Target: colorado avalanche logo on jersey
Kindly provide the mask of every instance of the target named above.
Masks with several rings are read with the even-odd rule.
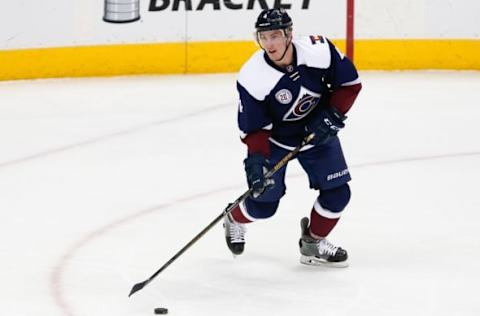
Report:
[[[316,93],[311,91],[307,89],[302,86],[299,92],[297,100],[294,102],[292,107],[288,110],[284,116],[283,121],[294,121],[299,120],[303,118],[309,114],[316,106],[319,102],[321,94]]]

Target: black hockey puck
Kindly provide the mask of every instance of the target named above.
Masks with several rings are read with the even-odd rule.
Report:
[[[154,311],[155,314],[168,314],[168,309],[166,308],[155,308]]]

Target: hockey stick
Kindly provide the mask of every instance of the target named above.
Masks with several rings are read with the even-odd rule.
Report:
[[[172,263],[179,257],[197,241],[204,235],[226,215],[228,214],[252,193],[253,190],[250,188],[233,202],[229,204],[221,214],[220,214],[209,224],[189,242],[170,259],[150,277],[146,280],[142,282],[135,284],[131,290],[129,297],[136,292],[144,288],[148,284]],[[269,178],[275,174],[279,170],[290,160],[306,145],[315,137],[315,133],[311,133],[303,139],[302,143],[286,155],[265,174],[265,178]]]

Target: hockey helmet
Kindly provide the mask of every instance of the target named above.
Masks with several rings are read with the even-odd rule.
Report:
[[[288,14],[285,9],[281,8],[282,9],[264,9],[259,15],[255,23],[255,27],[257,32],[261,32],[266,31],[281,29],[285,30],[292,26],[293,24],[292,20]]]

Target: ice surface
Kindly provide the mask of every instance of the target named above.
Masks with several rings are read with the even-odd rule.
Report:
[[[248,226],[246,252],[234,260],[225,245],[221,224],[217,226],[139,293],[127,299],[131,287],[152,274],[246,189],[242,165],[245,152],[236,127],[235,74],[0,82],[0,310],[3,315],[131,316],[152,314],[155,307],[168,307],[170,315],[436,315],[480,315],[480,304],[476,293],[480,279],[480,196],[477,185],[480,174],[480,72],[367,72],[361,73],[364,88],[340,136],[352,175],[352,201],[329,239],[350,251],[349,269],[326,269],[300,265],[297,244],[300,218],[309,214],[315,195],[297,162],[291,162],[287,172],[288,190],[275,217]]]

